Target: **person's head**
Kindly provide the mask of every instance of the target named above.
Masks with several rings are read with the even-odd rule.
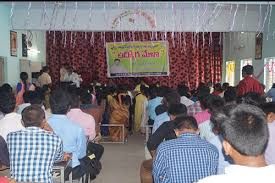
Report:
[[[126,96],[122,96],[121,99],[123,105],[130,106],[131,102],[131,99],[129,95],[124,95]]]
[[[244,77],[253,75],[254,71],[254,69],[252,65],[247,65],[243,67],[242,70],[242,76]]]
[[[180,102],[180,96],[177,91],[173,90],[169,90],[171,91],[167,91],[164,96],[163,99],[163,104],[169,108],[170,105],[175,104],[179,104]]]
[[[73,92],[74,93],[70,93],[70,105],[72,109],[75,108],[79,108],[80,106],[80,98],[78,94],[77,96],[77,94]]]
[[[231,103],[236,102],[237,98],[237,93],[235,88],[233,87],[228,87],[226,91],[224,93],[224,99],[226,103]]]
[[[222,91],[222,88],[221,83],[216,83],[214,86],[214,90],[217,91]]]
[[[70,108],[70,105],[69,96],[67,92],[61,89],[56,89],[52,91],[50,97],[50,104],[51,110],[53,114],[57,114],[66,115]]]
[[[220,111],[215,114],[213,114],[213,118],[220,123],[221,130],[221,134],[224,140],[223,142],[223,146],[226,154],[230,156],[234,160],[236,164],[242,164],[251,163],[246,161],[248,157],[251,162],[256,158],[263,157],[268,142],[269,136],[265,113],[259,108],[255,106],[246,104],[239,104],[225,107]]]
[[[38,90],[34,91],[30,91],[30,104],[33,105],[37,105],[42,106],[45,98],[44,99],[44,94],[41,90]]]
[[[3,90],[0,94],[0,111],[4,114],[6,114],[14,112],[16,104],[16,100],[14,94],[9,92],[3,92]]]
[[[208,109],[210,113],[212,113],[221,109],[225,104],[224,99],[219,96],[215,95],[211,95],[210,93],[209,98],[208,96],[206,103],[207,101],[207,109]]]
[[[187,108],[184,104],[178,103],[180,104],[171,104],[168,109],[168,113],[169,115],[171,120],[173,120],[177,117],[184,116],[187,114]]]
[[[198,125],[196,119],[192,116],[183,116],[175,118],[174,122],[175,130],[176,135],[179,136],[185,133],[193,133],[198,134],[199,132]]]
[[[189,98],[189,88],[188,87],[184,85],[181,85],[177,87],[177,90],[180,95],[180,96],[184,96]]]
[[[114,64],[118,66],[119,64],[120,66],[120,59],[115,59],[114,62]]]
[[[73,67],[71,66],[70,65],[67,69],[68,74],[72,74],[73,70]]]
[[[275,88],[275,83],[273,83],[272,88]]]
[[[24,85],[25,92],[26,90],[27,92],[27,87],[28,89],[27,85],[28,75],[26,72],[21,72],[20,74],[20,78]]]
[[[167,108],[165,105],[161,104],[162,105],[158,105],[155,110],[156,115],[159,115],[165,112],[167,112],[168,109]]]
[[[41,127],[42,123],[45,122],[45,113],[43,109],[38,105],[33,105],[26,107],[22,112],[22,122],[24,127]]]
[[[26,91],[25,93],[24,91],[23,97],[24,103],[30,103],[31,93],[34,91]]]
[[[92,102],[93,97],[92,96],[89,90],[83,89],[82,91],[81,89],[80,96],[80,100],[81,104],[91,104]]]
[[[44,66],[42,70],[44,71],[42,72],[48,73],[49,71],[49,67],[48,66]]]
[[[1,91],[12,93],[12,89],[11,85],[7,84],[9,83],[4,83],[1,88]]]
[[[210,88],[206,86],[202,86],[198,88],[197,96],[199,100],[204,97],[210,94]]]
[[[242,103],[258,106],[258,108],[261,104],[265,103],[265,99],[258,93],[254,92],[250,92],[246,94],[242,97],[238,99],[238,103]]]
[[[225,82],[227,83],[223,83],[222,88],[223,91],[226,91],[228,89],[229,85],[229,83]]]
[[[266,103],[261,105],[261,109],[265,112],[268,124],[269,123],[273,123],[271,122],[275,121],[275,102],[269,102],[271,103]]]

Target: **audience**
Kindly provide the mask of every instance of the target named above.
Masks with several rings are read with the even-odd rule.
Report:
[[[224,107],[223,111],[219,111],[212,117],[220,124],[221,132],[223,139],[223,146],[225,153],[233,159],[235,165],[230,165],[224,169],[226,174],[210,176],[198,182],[201,183],[216,183],[224,182],[222,183],[242,182],[257,183],[261,182],[270,183],[275,181],[275,165],[267,165],[264,157],[264,153],[267,145],[269,137],[268,126],[266,120],[266,116],[262,110],[256,106],[245,104],[240,104],[229,107]]]
[[[152,176],[152,170],[153,160],[154,159],[156,154],[156,150],[161,143],[165,140],[169,140],[174,139],[177,137],[175,131],[175,127],[174,120],[178,118],[178,117],[185,116],[187,111],[187,110],[186,106],[180,103],[178,104],[171,104],[169,108],[169,112],[171,115],[171,121],[165,122],[150,136],[147,143],[147,147],[150,152],[151,155],[153,159],[146,160],[142,163],[140,172],[141,182],[148,183],[153,181]]]
[[[161,143],[158,148],[156,158],[153,163],[153,171],[154,183],[167,182],[171,182],[175,183],[180,182],[195,182],[203,178],[208,176],[217,174],[218,162],[218,151],[215,146],[200,138],[198,134],[199,132],[198,128],[197,123],[194,117],[185,116],[187,117],[180,117],[175,119],[175,132],[178,138]]]
[[[7,142],[9,150],[10,157],[10,161],[11,177],[17,181],[24,182],[45,182],[49,183],[53,182],[52,177],[52,173],[53,163],[56,161],[61,161],[64,157],[63,152],[62,141],[57,135],[52,132],[46,131],[40,128],[45,122],[45,115],[43,110],[38,106],[33,105],[24,109],[22,113],[22,123],[26,129],[24,130],[9,133],[8,135]]]
[[[264,90],[259,81],[257,80],[253,77],[254,69],[252,65],[247,65],[242,68],[242,75],[244,79],[240,81],[238,86],[237,89],[237,96],[242,96],[250,92],[255,92],[261,95],[265,94],[264,93]]]
[[[48,121],[50,125],[53,129],[56,134],[62,139],[63,143],[63,147],[65,152],[72,153],[72,174],[74,180],[81,177],[87,172],[84,159],[86,155],[87,144],[87,140],[83,129],[79,125],[72,121],[66,116],[70,108],[70,104],[69,97],[68,93],[64,90],[60,89],[55,89],[57,90],[52,91],[50,98],[50,103],[52,114]],[[68,169],[65,173],[67,178],[70,172],[69,173]]]
[[[189,88],[187,86],[183,85],[179,85],[177,89],[177,90],[181,97],[180,99],[181,103],[185,105],[187,107],[194,104],[194,102],[188,98],[190,98],[189,92]]]
[[[21,114],[23,110],[27,107],[31,105],[30,100],[30,98],[33,96],[31,95],[33,91],[26,91],[23,95],[23,100],[24,102],[18,106],[17,107],[17,113],[20,114]]]
[[[275,102],[270,102],[272,103],[267,103],[262,105],[262,108],[266,115],[266,119],[268,124],[269,134],[269,139],[265,153],[265,159],[267,164],[275,164],[275,128]]]
[[[24,127],[21,122],[21,115],[15,112],[16,99],[15,98],[13,93],[9,93],[5,92],[2,91],[0,94],[0,110],[4,115],[4,116],[0,121],[0,135],[4,138],[5,142],[7,139],[7,135],[11,132],[19,131],[24,129]]]
[[[161,88],[153,87],[150,88],[151,92],[151,98],[148,102],[149,121],[149,125],[152,125],[153,124],[155,119],[157,115],[155,111],[157,106],[161,105],[162,99],[163,99],[163,95],[161,91]]]
[[[31,91],[35,90],[35,86],[29,82],[28,81],[28,74],[25,72],[21,72],[20,75],[21,82],[17,84],[16,89],[16,106],[17,106],[23,103],[24,102],[23,99],[23,95],[26,91],[30,90]]]

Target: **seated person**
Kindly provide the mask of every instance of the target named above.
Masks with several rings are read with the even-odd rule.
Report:
[[[157,116],[155,111],[157,106],[161,105],[161,102],[163,98],[162,95],[161,89],[160,89],[156,87],[150,87],[151,93],[151,98],[148,102],[149,121],[150,121],[149,125],[154,123],[154,121],[156,117]]]
[[[153,160],[155,157],[155,152],[158,146],[165,140],[169,140],[174,139],[177,137],[174,130],[174,119],[186,115],[187,110],[186,106],[180,103],[181,104],[172,104],[169,109],[169,110],[171,114],[171,121],[165,122],[150,136],[147,143],[147,147],[150,152],[152,159],[146,160],[142,163],[140,172],[141,182],[152,182],[152,168]]]
[[[85,135],[84,130],[76,123],[71,121],[67,116],[67,112],[69,111],[70,107],[69,95],[65,90],[59,89],[55,89],[57,90],[52,91],[50,98],[50,103],[52,115],[48,120],[49,124],[57,135],[62,139],[63,143],[63,147],[65,152],[72,153],[72,175],[74,180],[81,177],[86,173],[86,169],[85,162],[81,163],[80,161],[84,161],[83,159],[86,155],[87,143],[87,139]],[[70,171],[68,170],[64,172],[67,179]]]
[[[237,95],[236,88],[232,87],[228,87],[226,91],[224,93],[224,97],[223,97],[225,101],[226,104],[224,105],[236,104],[237,99]]]
[[[74,122],[80,126],[84,131],[85,135],[89,138],[89,145],[88,145],[95,154],[98,159],[100,159],[103,153],[104,149],[102,145],[93,143],[91,142],[95,139],[96,135],[95,126],[95,122],[94,117],[89,114],[85,113],[79,108],[80,106],[79,96],[78,95],[74,93],[70,93],[70,104],[71,108],[69,112],[67,113],[67,117],[73,122]]]
[[[268,125],[269,133],[269,139],[267,147],[265,151],[265,159],[268,165],[269,164],[275,164],[275,128],[275,102],[270,102],[272,103],[267,103],[262,105],[261,107],[264,112],[265,112]]]
[[[197,113],[201,112],[202,110],[200,100],[201,100],[206,96],[210,94],[210,88],[206,86],[202,85],[202,86],[198,88],[198,95],[197,93],[198,102],[197,100],[194,104],[187,107],[187,113],[189,116],[193,116]]]
[[[164,96],[162,102],[166,109],[168,109],[170,105],[175,104],[180,104],[180,96],[177,91],[173,90],[168,90]],[[165,122],[170,120],[170,118],[168,114],[168,112],[164,112],[156,117],[153,126],[153,130],[152,132],[154,133],[156,129],[160,126]]]
[[[24,91],[23,98],[24,103],[19,105],[18,107],[17,105],[17,113],[21,115],[21,114],[24,109],[25,108],[31,105],[30,102],[31,93],[34,91],[26,91],[25,93]]]
[[[89,93],[89,90],[85,89],[81,89],[80,94],[80,102],[81,100],[80,108],[83,109],[87,109],[99,107],[97,105],[92,103],[93,99],[93,97],[91,93]]]
[[[174,122],[175,127],[175,131],[177,138],[172,140],[166,141],[160,144],[157,150],[156,158],[153,163],[153,171],[154,183],[168,182],[179,183],[185,182],[192,183],[197,181],[203,178],[217,173],[218,163],[218,151],[215,146],[204,140],[200,138],[199,133],[198,126],[196,121],[194,117],[191,116],[177,117]]]
[[[21,115],[15,112],[16,102],[16,101],[15,97],[13,93],[3,92],[1,92],[0,95],[0,110],[4,115],[4,116],[0,121],[0,132],[1,136],[2,136],[6,142],[7,136],[10,132],[20,131],[19,130],[24,130],[24,127],[21,122]]]
[[[49,183],[53,182],[52,177],[52,170],[54,162],[64,160],[63,151],[62,140],[57,135],[52,132],[46,131],[41,128],[45,122],[45,114],[43,110],[38,106],[33,105],[24,109],[22,113],[22,122],[26,129],[24,130],[8,133],[7,143],[9,148],[10,160],[11,177],[20,182],[44,182]]]
[[[9,167],[10,166],[9,155],[8,148],[6,142],[0,134],[0,171],[5,169]]]
[[[238,182],[257,183],[261,182],[268,183],[273,183],[275,179],[275,165],[267,165],[264,156],[265,150],[268,143],[269,136],[266,116],[262,110],[256,106],[245,104],[238,104],[240,105],[235,105],[224,107],[222,111],[218,111],[213,117],[216,121],[220,123],[221,132],[223,140],[223,146],[225,153],[233,159],[235,165],[230,165],[225,168],[225,174],[221,175],[216,175],[208,177],[199,181],[199,183],[229,183]]]
[[[164,123],[162,122],[170,121],[170,118],[168,112],[167,107],[162,104],[158,106],[157,106],[155,110],[155,111],[157,115],[155,119],[156,122],[153,123],[153,127],[152,132],[153,133],[160,127],[158,126],[162,126],[160,125]]]

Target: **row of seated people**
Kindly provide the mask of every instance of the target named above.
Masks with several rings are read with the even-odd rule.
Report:
[[[153,129],[146,146],[146,150],[150,152],[141,166],[140,173],[141,183],[178,182],[255,182],[273,182],[274,178],[275,162],[275,143],[274,139],[275,131],[275,103],[271,102],[267,103],[264,97],[259,94],[254,92],[248,93],[241,97],[237,97],[236,88],[230,87],[223,93],[224,97],[210,93],[210,89],[206,86],[203,86],[198,89],[198,101],[186,107],[182,102],[181,97],[176,90],[171,90],[165,93],[162,99],[162,104],[155,108],[156,117],[153,125]],[[158,120],[160,115],[162,120]]]
[[[53,182],[52,176],[53,172],[52,170],[54,162],[65,161],[71,159],[72,166],[65,171],[65,178],[68,179],[71,172],[73,179],[77,179],[86,174],[91,176],[91,179],[94,179],[101,169],[100,160],[103,154],[104,150],[103,146],[97,143],[96,138],[96,125],[95,118],[91,115],[80,110],[80,97],[77,91],[59,87],[50,92],[49,100],[50,110],[45,109],[43,100],[45,96],[42,96],[38,88],[32,92],[25,91],[24,95],[24,99],[26,103],[16,106],[16,101],[15,96],[12,91],[1,88],[0,95],[0,110],[2,114],[0,121],[1,154],[0,159],[0,164],[10,168],[11,178],[20,182]],[[89,111],[89,107],[84,110]]]

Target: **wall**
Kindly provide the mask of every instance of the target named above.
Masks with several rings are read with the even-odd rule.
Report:
[[[19,80],[20,71],[19,64],[19,59],[27,59],[36,62],[46,62],[45,32],[40,32],[42,31],[37,32],[37,40],[35,36],[34,35],[33,42],[33,47],[39,49],[40,53],[36,55],[34,54],[28,53],[28,57],[22,57],[22,33],[26,33],[22,31],[18,31],[14,30],[17,32],[17,44],[18,48],[17,53],[17,57],[10,56],[10,32],[11,28],[9,18],[10,14],[10,10],[9,8],[5,6],[0,4],[0,23],[1,27],[0,32],[0,38],[1,42],[0,47],[0,56],[6,57],[7,63],[6,62],[5,77],[5,82],[11,83],[10,84],[14,87]]]
[[[223,82],[225,82],[225,61],[228,61],[235,60],[236,65],[235,76],[235,85],[239,83],[240,77],[240,60],[243,59],[249,58],[253,58],[254,73],[257,75],[261,72],[264,66],[264,59],[268,57],[275,57],[275,41],[272,36],[275,29],[275,12],[273,11],[272,13],[270,25],[270,35],[268,40],[267,41],[268,29],[268,19],[267,19],[264,30],[263,35],[262,55],[262,59],[255,60],[255,42],[256,32],[246,32],[243,34],[239,33],[241,32],[235,33],[235,37],[232,32],[231,35],[231,42],[230,39],[230,33],[226,33],[225,36],[224,42],[223,75]],[[264,76],[263,74],[259,77],[259,81],[263,83],[264,81]],[[237,48],[241,46],[239,45],[244,45],[244,48],[236,49]]]

